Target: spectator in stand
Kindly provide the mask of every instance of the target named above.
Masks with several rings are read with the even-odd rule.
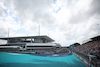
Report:
[[[94,55],[95,54],[100,53],[100,41],[90,41],[92,42],[88,42],[79,46],[76,47],[72,50],[75,50],[84,54],[90,54]]]

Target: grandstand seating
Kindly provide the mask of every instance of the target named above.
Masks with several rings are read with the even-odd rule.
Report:
[[[80,52],[84,54],[90,54],[95,55],[99,53],[100,53],[100,41],[92,41],[85,43],[81,45],[74,48],[73,50]]]

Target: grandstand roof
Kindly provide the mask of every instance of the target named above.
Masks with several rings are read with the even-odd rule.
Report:
[[[85,42],[82,44],[91,42],[93,41],[97,41],[100,40],[100,35],[98,36],[96,36],[89,39]]]
[[[96,40],[100,40],[100,35],[92,38],[91,37],[92,41]]]
[[[50,41],[55,41],[49,37],[45,35],[43,36],[27,36],[15,37],[1,37],[0,39],[4,40],[11,39],[21,38],[25,39],[30,38],[34,38],[35,40],[35,38],[39,39],[37,38],[41,39],[42,39],[42,38],[47,40]]]

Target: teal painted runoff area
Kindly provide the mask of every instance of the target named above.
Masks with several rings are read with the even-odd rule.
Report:
[[[0,67],[85,67],[85,65],[73,54],[68,56],[54,57],[50,57],[38,56],[25,54],[11,53],[7,53],[1,52],[0,55]]]

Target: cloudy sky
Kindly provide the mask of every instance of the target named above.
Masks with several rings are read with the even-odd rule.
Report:
[[[86,40],[92,37],[100,35],[100,0],[0,0],[0,37],[7,37],[8,35],[8,28],[11,30],[9,30],[10,35],[9,35],[10,37],[21,36],[30,36],[39,35],[39,25],[40,27],[40,34],[43,35],[47,35],[53,39],[55,40],[55,42],[59,43],[63,46],[68,46],[76,42],[81,43],[85,40]]]

